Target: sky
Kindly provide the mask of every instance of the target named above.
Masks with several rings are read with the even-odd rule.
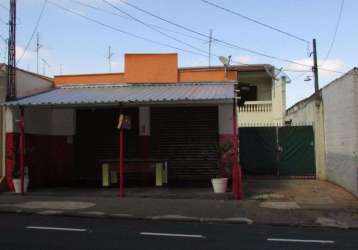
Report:
[[[340,23],[335,41],[328,59],[324,61],[331,45],[339,14],[342,0],[209,0],[222,6],[275,27],[309,41],[309,43],[290,37],[204,3],[200,0],[125,0],[129,3],[183,26],[207,35],[212,28],[213,36],[211,65],[221,65],[218,56],[232,56],[233,64],[239,62],[247,64],[269,64],[291,71],[285,71],[292,80],[287,86],[287,107],[314,93],[314,81],[303,81],[307,76],[312,77],[312,72],[291,72],[311,69],[310,68],[286,61],[269,58],[237,48],[241,47],[302,64],[311,65],[312,38],[317,38],[318,65],[325,69],[342,72],[338,73],[324,70],[319,70],[319,82],[321,88],[357,65],[358,45],[358,19],[356,15],[358,8],[358,0],[345,0]],[[120,0],[108,0],[111,4],[135,17],[137,22],[101,0],[48,0],[36,31],[36,24],[45,0],[17,0],[17,58],[19,67],[35,72],[37,71],[36,54],[36,35],[38,31],[40,40],[39,61],[39,73],[48,75],[109,72],[108,49],[110,45],[113,54],[111,60],[111,72],[123,71],[123,57],[125,53],[160,53],[177,52],[179,56],[179,66],[208,66],[208,38],[177,27],[139,11],[127,5]],[[6,54],[6,46],[4,40],[8,35],[7,25],[9,0],[0,0],[0,62],[4,62]],[[215,39],[237,45],[235,48],[223,45]],[[82,17],[83,15],[108,26],[104,26]],[[58,7],[60,5],[78,14],[73,14]],[[98,8],[94,9],[83,5],[83,3]],[[131,32],[132,36],[118,31]],[[29,39],[34,32],[33,40]],[[28,43],[28,49],[24,52]]]

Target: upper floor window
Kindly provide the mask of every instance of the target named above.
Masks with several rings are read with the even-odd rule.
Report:
[[[247,99],[245,100],[250,101],[257,101],[257,86],[250,86],[250,90],[247,96]]]

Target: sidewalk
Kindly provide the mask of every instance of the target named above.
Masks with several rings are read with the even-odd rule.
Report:
[[[224,197],[210,200],[208,196],[204,196],[199,199],[191,198],[171,198],[126,197],[122,199],[112,195],[102,196],[87,195],[83,193],[63,195],[56,195],[47,192],[29,193],[24,196],[6,193],[0,195],[0,212],[7,213],[33,213],[47,215],[57,215],[133,219],[212,222],[223,223],[252,223],[282,225],[321,226],[328,226],[344,228],[358,228],[358,202],[354,197],[340,188],[328,183],[308,180],[266,181],[248,181],[245,186],[252,193],[247,193],[244,200],[240,201],[231,200]],[[281,190],[281,192],[274,191]]]

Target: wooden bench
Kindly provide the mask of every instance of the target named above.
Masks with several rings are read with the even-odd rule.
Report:
[[[124,160],[124,177],[127,174],[134,174],[153,173],[155,180],[155,186],[162,186],[168,182],[168,167],[167,160],[162,159],[146,158],[129,158]],[[105,159],[100,161],[101,168],[102,174],[102,187],[109,187],[113,184],[118,183],[118,169],[119,159]]]

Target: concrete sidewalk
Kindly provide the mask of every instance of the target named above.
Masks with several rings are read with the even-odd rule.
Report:
[[[327,226],[345,228],[358,228],[358,200],[342,189],[329,183],[309,180],[264,180],[246,181],[245,188],[251,192],[246,193],[245,199],[240,201],[231,200],[226,197],[217,197],[213,199],[207,196],[187,198],[149,197],[128,197],[121,199],[113,195],[101,196],[89,195],[89,193],[60,193],[39,192],[29,193],[24,196],[5,193],[0,195],[0,212],[7,213],[34,213],[46,215],[59,215],[129,219],[138,219],[209,222],[234,223],[253,223],[283,225]]]

